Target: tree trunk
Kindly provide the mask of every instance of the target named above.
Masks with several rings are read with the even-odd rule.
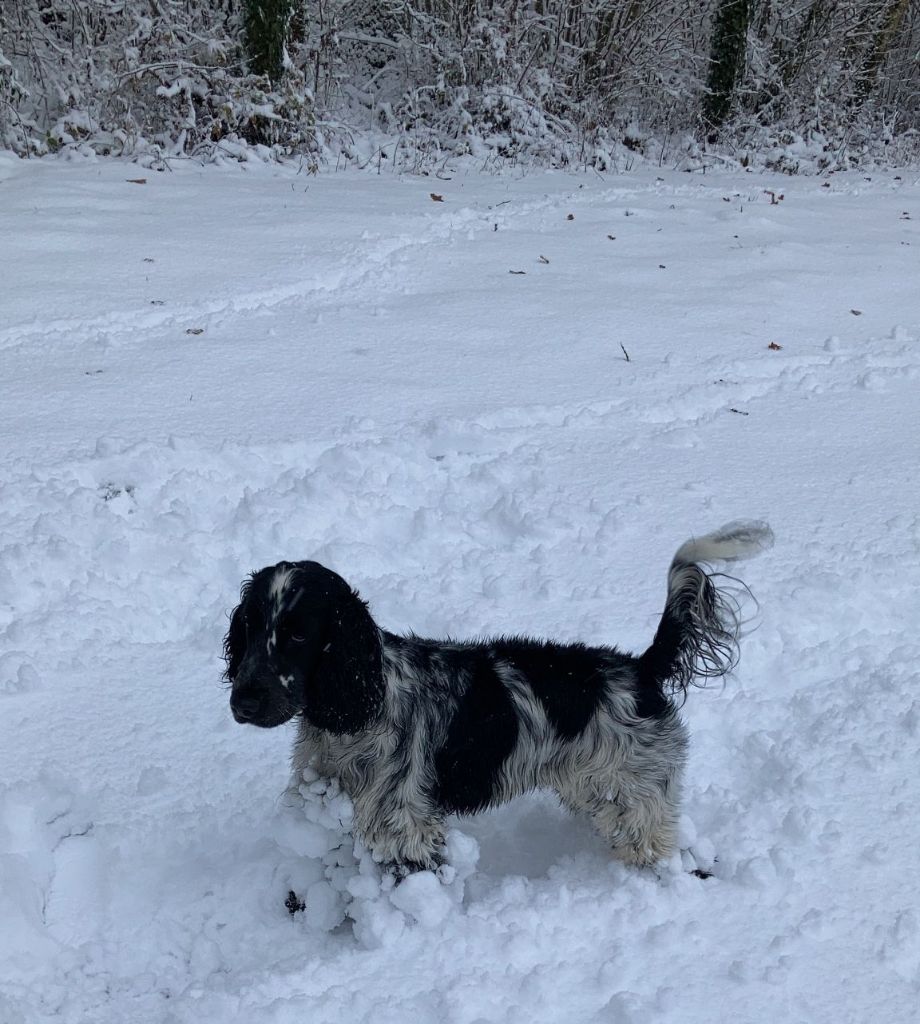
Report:
[[[718,127],[724,122],[729,113],[737,84],[743,76],[745,65],[746,38],[751,14],[751,0],[720,0],[714,17],[707,84],[707,92],[703,106],[703,116],[711,126]]]
[[[267,76],[272,83],[278,82],[284,73],[284,62],[293,11],[294,0],[245,0],[245,46],[250,70],[255,74]]]
[[[888,54],[909,5],[909,0],[893,0],[885,14],[862,69],[859,91],[863,98],[867,98],[875,86],[878,73]]]

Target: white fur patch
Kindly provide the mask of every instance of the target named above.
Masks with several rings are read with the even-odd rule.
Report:
[[[760,521],[735,521],[699,538],[694,538],[687,541],[680,547],[674,557],[672,566],[706,562],[731,561],[746,559],[770,548],[774,541],[773,532],[767,523]]]
[[[269,597],[273,606],[273,611],[277,612],[280,606],[283,597],[287,589],[294,574],[294,569],[291,567],[282,569],[276,569],[269,586]]]

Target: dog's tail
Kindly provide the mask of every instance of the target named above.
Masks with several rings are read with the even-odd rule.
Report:
[[[736,587],[715,585],[715,576],[704,571],[699,564],[746,559],[772,546],[774,533],[765,522],[738,520],[700,538],[689,540],[678,549],[669,569],[667,602],[653,642],[639,659],[640,677],[644,683],[660,687],[667,683],[686,697],[689,686],[704,680],[724,675],[735,667],[739,658],[738,640],[742,624]],[[740,585],[742,592],[748,591],[744,585],[730,577],[723,578]]]

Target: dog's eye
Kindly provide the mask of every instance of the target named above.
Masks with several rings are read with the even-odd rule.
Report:
[[[279,641],[283,643],[288,642],[295,644],[301,644],[305,642],[306,638],[303,628],[290,617],[285,616],[278,622],[277,627]]]

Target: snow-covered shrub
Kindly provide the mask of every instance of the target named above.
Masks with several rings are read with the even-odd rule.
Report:
[[[244,58],[239,12],[235,0],[177,3],[160,0],[21,0],[0,24],[0,46],[13,55],[0,64],[0,127],[5,145],[23,154],[77,145],[108,153],[162,157],[170,155],[236,153],[239,146],[266,146],[281,154],[314,149],[312,95],[295,68],[275,87],[265,75],[250,74]]]
[[[151,157],[306,153],[417,168],[459,153],[491,160],[611,168],[640,155],[656,159],[705,159],[708,146],[748,163],[767,159],[786,170],[841,166],[858,159],[914,154],[920,122],[920,5],[906,0],[790,0],[781,4],[737,2],[746,14],[733,38],[733,74],[716,75],[725,33],[716,12],[735,10],[731,3],[689,4],[676,0],[86,0],[5,0],[0,7],[0,141],[24,155],[68,145]]]

